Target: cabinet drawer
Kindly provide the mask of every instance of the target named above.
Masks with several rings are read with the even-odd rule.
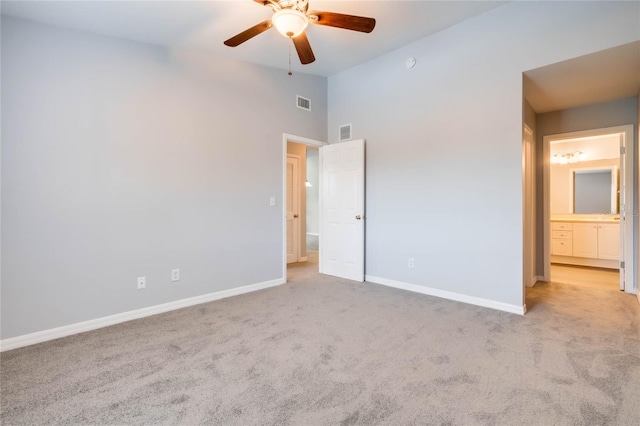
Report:
[[[572,238],[572,231],[552,231],[552,238],[555,239],[567,239],[571,240]]]
[[[565,240],[554,239],[552,242],[551,253],[552,255],[569,256],[573,256],[573,245],[571,240]]]
[[[552,230],[562,230],[571,231],[572,229],[572,223],[562,222],[552,222]]]

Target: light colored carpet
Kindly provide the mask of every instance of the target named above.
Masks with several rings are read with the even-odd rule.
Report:
[[[640,425],[640,308],[634,296],[618,292],[558,284],[539,284],[527,291],[528,314],[524,317],[370,284],[354,283],[315,274],[312,263],[295,265],[288,270],[291,283],[271,289],[175,311],[5,353],[1,355],[2,425],[69,424],[139,424],[322,425],[326,424],[517,425]]]

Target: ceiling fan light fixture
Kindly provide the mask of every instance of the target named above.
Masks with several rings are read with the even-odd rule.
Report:
[[[298,37],[307,27],[309,22],[307,16],[303,13],[294,9],[281,9],[273,14],[272,21],[277,30],[284,36],[290,38]]]

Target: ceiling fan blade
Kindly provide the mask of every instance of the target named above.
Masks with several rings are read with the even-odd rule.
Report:
[[[267,30],[272,27],[272,23],[270,19],[262,22],[248,29],[225,41],[224,44],[231,47],[235,47],[256,36]]]
[[[292,39],[297,52],[299,57],[302,64],[307,64],[311,63],[315,61],[315,57],[305,32],[303,32],[298,36]]]
[[[368,33],[372,32],[376,24],[376,20],[372,18],[328,12],[318,11],[311,11],[306,14],[310,17],[309,21],[314,24],[334,27],[356,31]],[[313,18],[317,16],[317,20]]]

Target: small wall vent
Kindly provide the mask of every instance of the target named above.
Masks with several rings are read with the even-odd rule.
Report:
[[[311,112],[311,108],[310,103],[311,103],[310,99],[297,95],[296,101],[297,103],[297,107]]]
[[[343,125],[339,127],[339,141],[347,141],[351,139],[352,137],[352,125],[350,124],[346,124],[348,125]]]

